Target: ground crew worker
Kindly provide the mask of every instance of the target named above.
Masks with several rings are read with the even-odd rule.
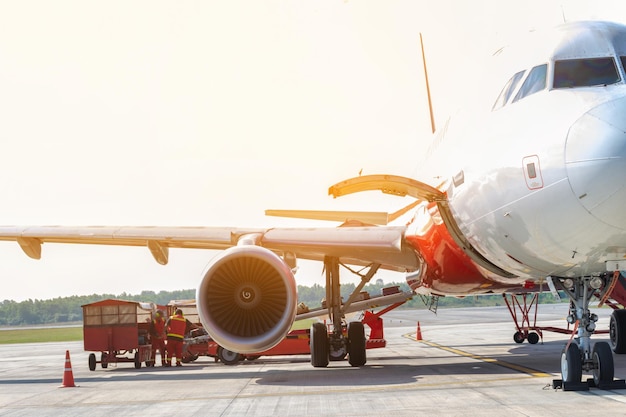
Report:
[[[176,366],[182,366],[181,362],[182,358],[184,335],[187,333],[188,329],[196,328],[198,327],[185,318],[181,309],[177,309],[174,315],[169,318],[166,323],[167,335],[167,357],[165,366],[171,366],[172,357],[176,356]]]
[[[161,359],[161,365],[166,367],[166,360],[167,356],[166,349],[166,323],[163,312],[162,310],[157,310],[155,317],[152,321],[150,327],[152,350],[151,360],[152,364],[156,364],[156,352],[159,351]]]

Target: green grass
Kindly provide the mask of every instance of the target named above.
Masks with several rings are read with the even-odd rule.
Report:
[[[63,328],[48,328],[24,329],[0,330],[0,344],[33,343],[72,341],[78,341],[83,339],[83,327],[65,327]]]
[[[312,323],[319,321],[318,320],[314,318],[310,318],[312,319],[306,319],[297,321],[292,325],[291,330],[301,330],[308,329],[311,327]]]
[[[0,344],[35,343],[73,341],[78,341],[83,340],[83,329],[81,325],[76,327],[50,328],[22,329],[0,330]],[[295,322],[292,328],[293,330],[304,329],[308,329],[316,319],[308,319]]]

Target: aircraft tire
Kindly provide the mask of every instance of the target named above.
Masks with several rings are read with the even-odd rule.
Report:
[[[626,309],[622,309],[618,310],[614,310],[611,314],[609,328],[609,337],[611,349],[617,354],[621,354],[626,353]]]
[[[95,371],[96,367],[96,357],[94,353],[91,353],[89,356],[88,360],[89,368],[90,371]]]
[[[579,346],[574,343],[570,343],[563,351],[561,357],[561,373],[563,382],[574,383],[580,383],[582,376],[582,363]]]
[[[366,361],[366,341],[365,337],[364,326],[362,322],[355,321],[348,323],[348,338],[349,342],[348,349],[348,360],[351,366],[358,367],[365,365]]]
[[[238,354],[240,353],[233,352],[220,346],[219,346],[217,351],[217,355],[220,361],[226,365],[235,365],[242,360],[242,355]]]
[[[327,367],[329,363],[329,342],[326,327],[323,323],[313,323],[311,327],[310,336],[311,365],[314,367]]]
[[[596,386],[600,386],[600,384],[612,382],[614,378],[614,363],[611,348],[607,342],[596,342],[593,348],[593,354],[592,356],[595,367],[593,370],[593,378]]]

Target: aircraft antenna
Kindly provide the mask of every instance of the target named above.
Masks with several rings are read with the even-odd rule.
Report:
[[[436,129],[435,126],[433,110],[428,77],[427,68],[424,50],[424,46],[422,37],[422,33],[420,33],[420,40],[421,48],[423,63],[424,71],[426,86],[427,96],[428,100],[430,117],[432,133],[434,133]]]

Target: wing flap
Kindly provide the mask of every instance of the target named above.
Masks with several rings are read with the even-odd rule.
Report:
[[[387,225],[389,216],[387,212],[375,212],[343,211],[328,211],[306,210],[286,210],[270,209],[265,211],[265,215],[270,216],[305,219],[344,222],[351,220],[357,220],[366,223],[380,225]]]

